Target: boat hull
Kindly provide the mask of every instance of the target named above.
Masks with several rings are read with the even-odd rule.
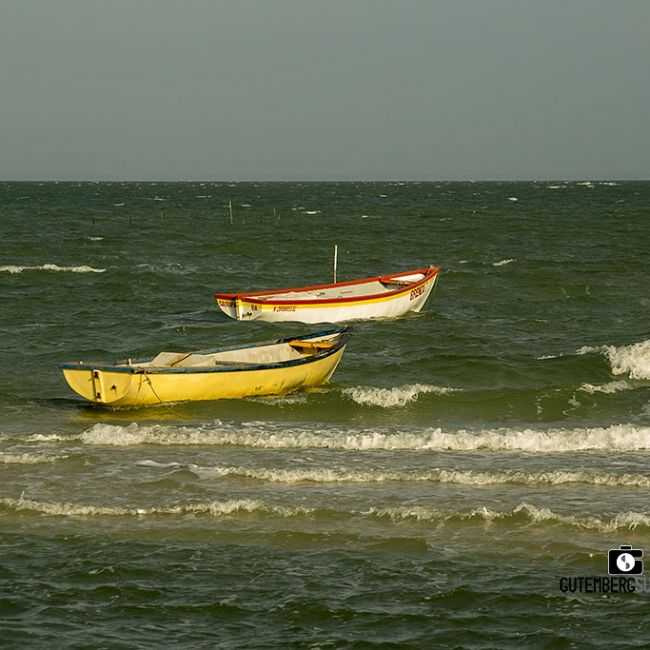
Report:
[[[216,294],[215,298],[218,306],[229,317],[237,320],[248,321],[258,320],[268,322],[332,323],[359,320],[398,318],[409,312],[420,312],[424,306],[436,284],[438,276],[437,272],[426,276],[422,282],[407,286],[402,289],[374,296],[363,296],[358,299],[310,300],[300,299],[295,301],[264,299],[257,297],[253,294]]]

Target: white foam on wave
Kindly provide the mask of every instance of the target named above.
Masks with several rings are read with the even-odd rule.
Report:
[[[633,385],[623,379],[619,381],[614,381],[599,385],[594,385],[586,383],[580,386],[579,390],[591,394],[599,393],[612,394],[633,388]]]
[[[86,273],[102,273],[106,271],[106,269],[100,269],[85,265],[69,267],[67,266],[59,266],[55,264],[43,264],[45,265],[31,266],[18,266],[14,265],[0,266],[0,272],[8,272],[13,274],[20,273],[27,271],[38,271],[61,272]]]
[[[421,394],[432,393],[442,395],[457,391],[458,389],[443,387],[427,384],[414,384],[390,388],[383,388],[364,386],[357,386],[343,389],[342,393],[357,403],[363,405],[378,406],[384,408],[402,407],[411,402],[416,401]]]
[[[29,442],[57,442],[68,441],[78,439],[78,436],[73,436],[67,435],[67,436],[56,434],[32,434],[26,437]]]
[[[627,374],[632,379],[650,379],[650,340],[646,340],[641,342],[629,345],[619,346],[606,345],[604,346],[584,346],[577,350],[577,354],[586,354],[594,352],[599,352],[608,358],[611,368],[611,372],[615,375]]]
[[[507,265],[515,261],[515,259],[513,258],[507,258],[509,259],[504,259],[493,263],[492,266],[497,267]]]
[[[482,522],[490,524],[501,522],[509,523],[562,525],[574,528],[604,533],[650,527],[650,514],[643,512],[629,511],[618,513],[609,518],[592,515],[581,516],[557,513],[547,507],[540,507],[524,502],[509,510],[501,511],[482,506],[463,511],[447,511],[425,505],[373,506],[366,510],[338,510],[269,504],[256,499],[238,499],[181,504],[165,506],[131,507],[77,504],[69,502],[48,502],[22,498],[6,498],[0,498],[0,507],[16,513],[34,513],[42,515],[70,517],[136,517],[161,516],[205,516],[218,518],[245,515],[257,515],[288,518],[309,516],[328,515],[330,519],[348,519],[352,517],[368,517],[396,524],[403,522],[433,523],[437,525],[470,522]]]
[[[118,446],[151,445],[181,445],[234,446],[254,448],[283,449],[319,448],[345,450],[412,450],[435,451],[470,451],[485,450],[499,452],[519,451],[545,453],[559,453],[581,451],[630,451],[650,449],[650,427],[621,424],[605,427],[562,429],[490,429],[478,431],[460,430],[448,433],[438,428],[429,428],[417,431],[386,431],[340,429],[325,425],[319,427],[282,426],[269,422],[246,423],[241,425],[226,425],[218,423],[197,427],[140,426],[134,422],[128,426],[96,424],[81,434],[79,438],[84,444]]]
[[[100,241],[104,240],[104,237],[98,236],[90,236],[86,238],[91,241]]]
[[[482,520],[489,523],[504,521],[522,521],[526,524],[537,524],[544,523],[559,524],[581,529],[608,533],[623,529],[633,530],[640,527],[650,527],[650,515],[642,512],[629,511],[617,514],[610,518],[603,518],[596,516],[579,516],[557,513],[546,507],[540,507],[523,502],[510,510],[498,511],[485,507],[476,508],[466,512],[455,512],[451,513],[424,506],[401,506],[386,508],[370,508],[365,514],[382,519],[388,519],[396,523],[405,520],[444,522]]]
[[[68,458],[68,455],[52,455],[28,453],[16,453],[0,452],[0,463],[7,464],[32,464],[51,463]]]
[[[139,466],[164,469],[185,467],[180,463],[171,461],[173,462],[162,463],[157,461],[147,459],[145,460],[136,461],[136,465]]]
[[[612,369],[612,373],[616,375],[627,374],[633,379],[650,379],[650,339],[642,342],[631,345],[618,347],[608,346],[605,351],[610,361]]]
[[[284,395],[251,397],[246,398],[246,401],[272,406],[287,407],[306,404],[308,400],[308,394],[305,392],[297,392]]]
[[[379,483],[388,482],[427,482],[457,484],[478,487],[496,485],[546,485],[557,486],[575,484],[584,484],[606,487],[633,487],[650,488],[650,476],[639,474],[620,474],[583,471],[566,471],[560,470],[544,472],[502,471],[482,471],[435,468],[425,471],[400,471],[333,469],[325,468],[303,469],[255,468],[236,466],[225,466],[203,467],[189,464],[190,469],[203,479],[240,478],[275,483],[291,484],[308,483]],[[178,464],[156,464],[152,461],[138,461],[138,465],[164,468],[179,466]]]
[[[605,346],[583,346],[576,350],[576,354],[581,355],[592,353],[597,353],[603,350]]]
[[[138,507],[127,507],[77,504],[68,502],[47,502],[21,498],[17,499],[13,498],[0,498],[0,506],[16,512],[29,511],[52,516],[135,516],[168,515],[204,515],[216,517],[240,514],[250,514],[255,513],[285,517],[303,516],[312,513],[313,509],[300,506],[296,507],[268,504],[258,500],[250,499],[239,499],[182,504],[166,506]]]

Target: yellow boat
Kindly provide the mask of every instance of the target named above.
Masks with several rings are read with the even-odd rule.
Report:
[[[60,364],[64,376],[71,389],[93,404],[115,407],[155,405],[168,402],[212,400],[264,395],[280,395],[327,382],[334,372],[342,357],[349,334],[349,328],[338,328],[297,337],[290,337],[266,343],[209,351],[185,352],[161,352],[149,360],[119,362],[111,365],[79,361]]]

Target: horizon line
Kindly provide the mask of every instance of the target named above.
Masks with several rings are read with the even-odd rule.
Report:
[[[223,184],[268,183],[403,183],[544,183],[552,182],[561,183],[588,182],[649,182],[650,178],[634,177],[576,177],[569,178],[554,178],[550,177],[530,178],[474,178],[412,179],[400,178],[378,179],[239,179],[207,179],[203,178],[189,179],[107,179],[88,179],[80,178],[72,179],[50,178],[16,179],[0,179],[0,183],[212,183]]]

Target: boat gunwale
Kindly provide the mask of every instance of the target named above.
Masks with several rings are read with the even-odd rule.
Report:
[[[335,344],[330,348],[295,359],[288,359],[284,361],[261,363],[252,363],[243,367],[234,362],[230,366],[226,361],[222,367],[216,366],[190,366],[186,367],[142,366],[138,367],[138,363],[148,362],[145,360],[133,361],[131,366],[123,365],[86,362],[65,362],[57,366],[63,370],[96,370],[104,372],[114,372],[138,375],[143,374],[189,374],[229,372],[246,372],[297,366],[326,358],[342,349],[348,343],[351,327],[343,327],[300,336],[291,336],[276,340],[257,343],[241,346],[231,346],[215,349],[213,353],[247,349],[285,343],[298,340],[307,340],[311,338],[333,334],[338,334]],[[201,353],[201,351],[196,351],[189,354]]]
[[[439,274],[442,269],[434,265],[428,266],[396,273],[335,283],[308,285],[303,287],[293,287],[281,289],[231,293],[215,293],[213,297],[217,300],[242,300],[248,303],[263,305],[294,305],[305,306],[342,303],[361,302],[396,296],[410,291],[424,284]],[[396,289],[382,292],[356,296],[332,298],[286,299],[261,298],[260,296],[270,296],[290,292],[302,293],[318,289],[322,289],[388,281],[392,278],[411,274],[421,273],[425,276],[420,280],[414,281]]]

